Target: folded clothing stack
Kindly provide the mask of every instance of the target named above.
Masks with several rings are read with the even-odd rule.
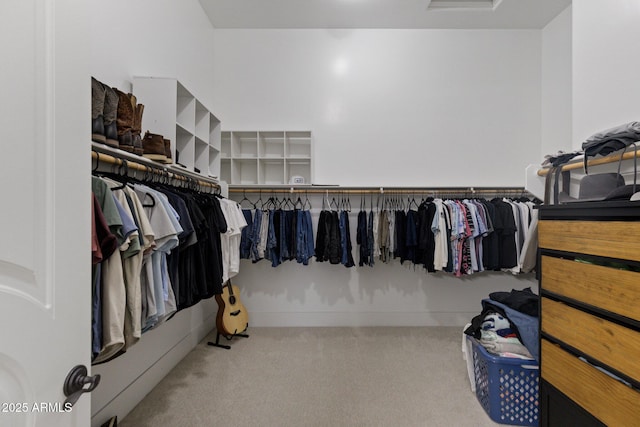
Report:
[[[513,290],[509,292],[498,292],[490,294],[490,298],[482,300],[483,311],[473,318],[469,327],[465,329],[464,333],[477,339],[489,352],[506,357],[515,357],[539,359],[539,344],[538,295],[534,294],[529,287],[523,290]]]

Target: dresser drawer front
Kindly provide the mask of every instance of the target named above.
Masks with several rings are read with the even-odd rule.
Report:
[[[640,333],[634,330],[609,321],[571,307],[565,304],[546,298],[542,298],[542,331],[621,372],[636,380],[640,380]]]
[[[542,278],[541,285],[544,290],[594,306],[635,320],[640,321],[640,273],[599,266],[546,256],[541,256],[541,262]]]
[[[613,426],[637,426],[640,406],[640,394],[629,387],[612,378],[548,341],[543,339],[541,343],[542,356],[541,361],[541,373],[542,377],[594,416],[606,424]]]
[[[562,220],[544,220],[539,222],[539,248],[549,249],[607,257],[637,261],[640,261],[640,222],[612,221],[584,221]]]

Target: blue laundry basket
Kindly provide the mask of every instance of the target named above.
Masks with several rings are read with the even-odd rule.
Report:
[[[540,414],[539,405],[539,366],[535,360],[530,361],[521,359],[500,357],[491,354],[476,340],[471,337],[466,338],[472,341],[474,374],[476,386],[476,395],[481,405],[492,420],[497,423],[524,426],[538,426]]]

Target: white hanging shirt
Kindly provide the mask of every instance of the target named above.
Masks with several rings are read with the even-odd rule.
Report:
[[[240,262],[240,253],[241,233],[243,228],[247,226],[247,223],[240,206],[237,202],[227,199],[220,199],[220,203],[224,217],[227,223],[227,231],[221,234],[221,245],[223,265],[223,284],[230,278],[238,274]]]

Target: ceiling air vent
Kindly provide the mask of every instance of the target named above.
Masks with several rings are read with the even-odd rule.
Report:
[[[493,11],[499,6],[502,0],[431,0],[428,5],[427,10],[457,10],[461,11],[480,10],[486,10]]]

